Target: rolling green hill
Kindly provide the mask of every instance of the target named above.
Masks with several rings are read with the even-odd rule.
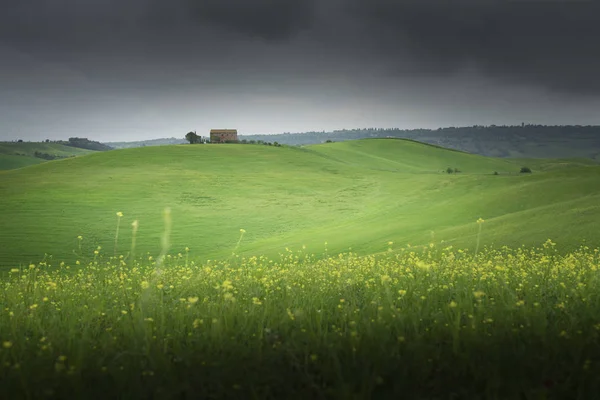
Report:
[[[35,155],[37,154],[43,156],[49,155],[51,157],[62,158],[83,155],[93,153],[93,151],[55,143],[35,142],[0,142],[0,170],[6,170],[20,168],[30,165],[39,164],[48,160]]]
[[[45,162],[46,160],[39,158],[31,156],[27,156],[8,154],[0,154],[0,170],[7,170],[20,168]]]
[[[418,140],[420,142],[439,145],[449,149],[455,149],[490,157],[551,158],[579,157],[600,161],[600,126],[563,125],[559,126],[551,126],[531,124],[521,124],[515,126],[479,125],[430,129],[370,128],[337,130],[332,132],[285,133],[272,135],[240,135],[240,140],[259,140],[291,145],[303,145],[325,143],[328,139],[334,142],[367,138],[384,138],[388,137]]]
[[[309,253],[322,254],[326,247],[329,254],[349,250],[364,254],[386,251],[390,240],[395,248],[406,245],[426,245],[432,240],[474,250],[478,226],[474,221],[483,217],[481,245],[539,245],[549,238],[558,243],[559,249],[571,249],[580,245],[584,239],[595,246],[600,244],[596,230],[600,219],[600,167],[585,160],[518,160],[489,158],[400,139],[367,139],[302,147],[282,147],[243,145],[181,145],[115,150],[0,172],[0,206],[4,212],[0,234],[0,267],[41,260],[46,253],[71,262],[78,257],[78,235],[82,235],[82,252],[89,256],[99,244],[103,252],[112,256],[118,211],[124,212],[120,228],[118,254],[129,251],[132,221],[139,220],[136,254],[158,255],[163,231],[162,210],[169,206],[172,211],[171,253],[183,252],[188,245],[191,256],[204,260],[229,257],[234,249],[243,228],[246,232],[236,254],[276,256],[287,248],[298,250],[305,244]],[[520,167],[525,164],[533,168],[534,174],[518,174]],[[458,174],[445,174],[447,167],[460,169]]]

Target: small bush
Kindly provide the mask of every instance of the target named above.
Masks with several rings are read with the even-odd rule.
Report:
[[[520,172],[521,173],[532,173],[531,169],[530,168],[525,166],[526,167],[521,167]]]
[[[38,152],[40,151],[35,151],[34,154],[35,157],[47,160],[53,160],[59,158],[66,158],[64,157],[58,156],[46,153]]]
[[[493,175],[499,175],[497,171],[494,171]]]
[[[446,171],[448,174],[452,174],[454,171],[452,168],[448,167]]]

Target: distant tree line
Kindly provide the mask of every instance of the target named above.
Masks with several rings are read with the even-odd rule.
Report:
[[[302,133],[285,133],[273,135],[244,135],[239,138],[250,140],[270,140],[289,145],[306,145],[324,143],[328,141],[340,141],[370,138],[390,138],[409,139],[446,148],[493,157],[549,158],[560,157],[584,157],[600,160],[600,126],[578,125],[552,126],[522,123],[521,125],[476,125],[464,127],[450,127],[434,129],[365,128],[328,131],[314,131]]]
[[[260,140],[251,140],[243,139],[236,142],[242,144],[261,145],[280,147],[282,146],[282,144],[277,142],[277,141],[272,142]]]
[[[276,141],[273,142],[261,140],[251,140],[243,139],[241,140],[226,140],[218,143],[243,144],[252,144],[273,146],[277,147],[281,147],[281,144]],[[190,131],[185,136],[185,138],[189,144],[209,144],[211,143],[209,138],[198,136],[194,130],[194,132]]]
[[[72,147],[98,151],[105,151],[112,150],[112,147],[102,143],[95,141],[90,140],[86,138],[71,137],[67,141],[63,140],[54,140],[46,139],[40,143],[51,143],[64,145]],[[21,143],[25,142],[21,139],[19,139],[14,142]],[[39,143],[41,142],[28,142],[26,143]]]
[[[434,139],[461,139],[475,137],[486,139],[493,137],[509,140],[523,140],[529,138],[567,136],[573,134],[582,135],[589,138],[600,138],[600,126],[586,126],[578,125],[552,126],[522,123],[521,125],[475,125],[467,127],[451,127],[432,129],[369,128],[346,129],[330,131],[314,131],[299,133],[286,132],[281,134],[267,135],[246,135],[240,136],[248,140],[277,140],[280,144],[299,145],[324,143],[328,141],[339,141],[369,138],[405,138],[419,140],[423,138]]]
[[[90,140],[86,138],[71,137],[66,141],[56,141],[55,143],[63,144],[64,145],[79,148],[90,150],[99,151],[105,151],[112,150],[113,148],[105,144],[95,141]]]
[[[74,155],[67,155],[63,156],[45,153],[39,151],[35,151],[34,154],[35,157],[47,160],[61,159],[74,157]]]
[[[54,140],[46,139],[40,142],[33,141],[29,141],[25,143],[50,143],[63,145],[78,148],[91,150],[98,151],[106,151],[114,149],[106,144],[101,143],[97,141],[93,141],[86,138],[71,137],[67,141],[63,140]],[[39,158],[43,158],[51,155],[47,153],[38,152],[40,154]],[[23,139],[19,139],[12,142],[20,143],[24,143]]]
[[[287,132],[273,135],[240,135],[238,143],[253,144],[274,143],[288,145],[304,145],[370,138],[389,138],[408,139],[445,148],[493,157],[546,158],[573,157],[583,157],[600,160],[600,126],[580,125],[556,125],[552,126],[522,123],[518,125],[477,125],[462,127],[451,127],[432,129],[368,128],[346,129],[330,131],[314,131],[298,133]],[[114,142],[109,144],[115,148],[134,147],[149,145],[178,144],[189,143],[186,139],[171,138],[132,142]],[[209,143],[209,139],[205,138],[202,142]]]
[[[109,142],[103,143],[109,146],[116,149],[127,148],[142,147],[149,146],[174,145],[184,144],[188,142],[186,139],[172,137],[170,138],[165,138],[144,140],[128,142]]]

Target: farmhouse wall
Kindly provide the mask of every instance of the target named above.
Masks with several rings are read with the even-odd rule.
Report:
[[[210,141],[214,143],[229,141],[238,141],[237,130],[235,129],[212,129],[210,132]]]

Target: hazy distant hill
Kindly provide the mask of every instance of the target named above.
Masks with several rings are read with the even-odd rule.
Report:
[[[167,145],[176,144],[184,144],[189,142],[182,137],[181,139],[173,138],[165,138],[146,140],[141,141],[125,142],[105,142],[104,144],[108,145],[113,148],[117,149],[138,147],[153,146]]]
[[[75,137],[71,137],[66,141],[57,141],[54,143],[64,144],[62,145],[83,149],[97,151],[105,151],[112,150],[112,147],[102,143],[84,138]]]
[[[40,163],[51,160],[61,159],[94,153],[95,151],[66,145],[62,142],[0,142],[0,170],[6,170],[19,168]]]
[[[274,142],[290,145],[304,145],[322,143],[328,141],[342,141],[366,138],[379,138],[384,137],[407,138],[452,149],[462,150],[470,153],[494,157],[535,158],[559,158],[580,157],[600,160],[600,126],[551,126],[524,124],[516,126],[481,126],[404,130],[396,128],[385,129],[379,128],[369,128],[345,130],[296,133],[287,133],[271,135],[239,135],[240,140]],[[115,148],[123,148],[188,143],[183,137],[181,139],[173,138],[131,142],[113,142],[105,143]]]
[[[452,149],[462,150],[471,153],[494,157],[541,158],[580,157],[600,160],[600,126],[554,126],[532,125],[508,126],[476,126],[469,127],[453,127],[434,129],[418,129],[412,130],[367,128],[363,129],[341,130],[329,132],[286,133],[275,135],[255,135],[241,136],[241,139],[271,141],[292,145],[322,143],[328,140],[341,141],[365,138],[390,137],[411,139]]]

